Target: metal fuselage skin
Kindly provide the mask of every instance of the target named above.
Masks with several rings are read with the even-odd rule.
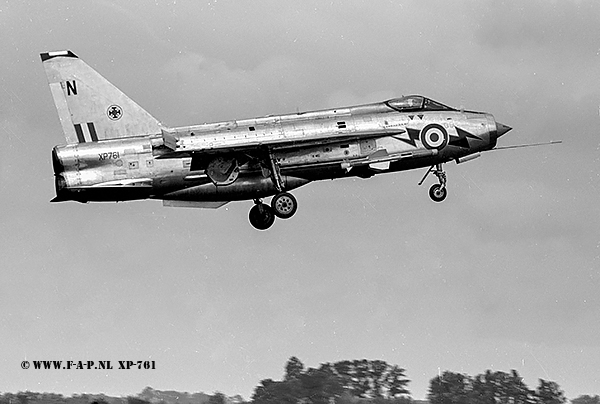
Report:
[[[379,173],[394,172],[440,164],[493,148],[499,135],[498,125],[491,114],[456,110],[447,107],[438,110],[398,108],[391,99],[385,102],[335,109],[208,124],[171,129],[167,135],[176,140],[176,147],[167,147],[165,133],[56,146],[52,153],[58,201],[71,200],[82,202],[95,201],[120,201],[151,198],[178,201],[226,201],[256,199],[276,194],[278,189],[270,174],[270,167],[264,163],[270,159],[279,165],[283,190],[290,190],[314,181],[354,176],[366,178]],[[215,181],[207,173],[210,162],[219,156],[226,156],[239,165],[239,174],[232,183]]]

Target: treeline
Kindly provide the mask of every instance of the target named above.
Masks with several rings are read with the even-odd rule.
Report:
[[[251,402],[257,404],[293,403],[328,404],[333,402],[338,403],[388,403],[401,404],[413,402],[408,396],[409,392],[406,387],[409,382],[405,375],[405,369],[390,365],[383,361],[377,360],[372,361],[367,360],[342,361],[334,363],[324,363],[318,368],[309,368],[305,370],[301,361],[295,357],[291,357],[285,367],[285,373],[282,381],[274,381],[270,379],[262,380],[255,390]]]
[[[540,379],[537,387],[534,391],[526,385],[515,369],[508,373],[488,370],[484,373],[473,377],[464,374],[447,371],[431,380],[430,383],[428,399],[431,404],[448,404],[452,403],[471,404],[494,404],[498,403],[523,404],[562,404],[568,402],[557,383]]]
[[[326,404],[333,403],[348,404],[385,403],[396,404],[419,403],[409,396],[408,383],[405,373],[405,369],[390,365],[383,361],[356,360],[322,364],[319,368],[310,368],[306,370],[298,358],[292,356],[286,364],[283,380],[275,381],[268,379],[262,381],[255,389],[251,402],[258,404],[290,403],[299,404]],[[530,389],[515,369],[509,373],[489,370],[474,377],[464,374],[447,371],[430,380],[427,401],[431,404],[565,404],[568,400],[556,382],[539,379],[537,388]],[[572,404],[600,404],[600,397],[580,396],[572,401]]]
[[[317,368],[308,368],[296,357],[291,357],[285,365],[282,380],[265,379],[255,388],[250,401],[246,401],[240,396],[228,397],[218,391],[210,395],[202,393],[186,393],[156,390],[148,387],[135,397],[112,397],[101,394],[96,395],[84,394],[65,397],[59,394],[25,392],[0,394],[0,404],[251,404],[420,404],[566,404],[568,400],[556,382],[539,379],[536,389],[529,389],[515,369],[508,373],[488,370],[484,373],[474,376],[446,371],[430,380],[427,401],[413,400],[407,387],[410,381],[406,376],[406,370],[379,360],[350,360],[322,364]],[[570,404],[600,404],[600,396],[582,395],[572,400]]]
[[[102,394],[76,394],[70,397],[66,397],[60,394],[50,393],[37,393],[28,391],[15,394],[11,393],[7,393],[0,395],[0,404],[246,404],[247,402],[239,395],[228,397],[218,391],[212,395],[201,393],[192,393],[173,391],[164,391],[152,389],[151,387],[146,387],[143,391],[136,396],[120,397],[113,397]]]

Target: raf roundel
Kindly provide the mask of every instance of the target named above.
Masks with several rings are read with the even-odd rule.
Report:
[[[121,107],[117,105],[111,105],[107,110],[107,115],[110,119],[114,121],[118,120],[122,117],[123,113],[123,111]]]
[[[423,144],[427,149],[442,149],[447,145],[448,141],[448,134],[444,127],[438,124],[429,124],[422,129],[420,137]]]

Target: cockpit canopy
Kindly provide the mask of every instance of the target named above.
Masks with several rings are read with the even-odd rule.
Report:
[[[425,97],[416,95],[411,95],[409,96],[405,96],[400,98],[392,99],[386,102],[388,106],[400,112],[430,111],[450,111],[455,109],[442,104]]]

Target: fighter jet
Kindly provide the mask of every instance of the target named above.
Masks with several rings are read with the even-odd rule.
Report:
[[[249,213],[249,221],[256,229],[265,230],[272,226],[276,218],[289,219],[297,212],[298,202],[289,191],[318,180],[353,177],[368,178],[374,175],[429,167],[419,186],[431,172],[439,181],[429,189],[430,199],[439,203],[447,197],[447,177],[442,164],[455,160],[458,164],[475,158],[482,152],[494,149],[499,138],[512,129],[498,122],[491,114],[453,108],[423,96],[411,95],[370,104],[179,127],[166,127],[69,50],[40,54],[67,143],[53,148],[52,155],[56,194],[52,202],[69,201],[85,202],[154,199],[162,200],[165,206],[182,207],[218,208],[232,201],[253,200],[254,204]],[[262,201],[271,196],[270,205]]]

